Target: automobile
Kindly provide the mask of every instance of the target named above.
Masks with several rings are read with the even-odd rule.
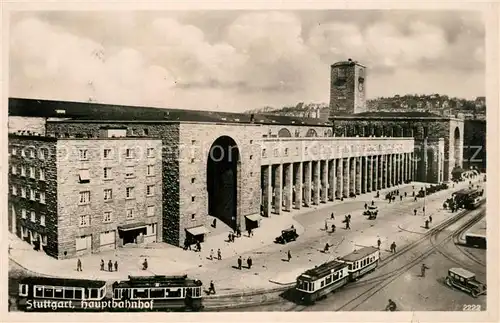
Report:
[[[291,241],[295,241],[299,235],[297,233],[295,228],[291,228],[283,230],[282,229],[281,235],[276,238],[275,241],[276,243],[285,244]]]
[[[378,214],[378,207],[376,206],[368,206],[367,211],[366,209],[363,213],[363,215],[368,216],[368,219],[371,220],[376,219],[376,218]]]
[[[448,276],[446,277],[445,282],[448,286],[457,288],[469,294],[475,298],[481,295],[486,294],[486,285],[476,280],[475,274],[465,269],[461,268],[450,268],[448,272]]]

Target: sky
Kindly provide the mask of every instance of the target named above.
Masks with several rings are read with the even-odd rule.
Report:
[[[485,30],[483,18],[479,12],[467,11],[324,10],[276,11],[207,11],[93,11],[39,11],[16,13],[11,16],[9,56],[9,97],[76,101],[200,110],[215,110],[241,112],[266,106],[279,107],[305,102],[329,103],[330,64],[351,58],[367,66],[366,89],[368,98],[409,94],[440,94],[468,98],[485,95]]]

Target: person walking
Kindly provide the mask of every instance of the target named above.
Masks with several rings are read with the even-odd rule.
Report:
[[[112,272],[113,270],[113,264],[111,260],[109,260],[108,263],[108,271]]]
[[[211,279],[208,292],[210,294],[214,293],[212,294],[216,294],[215,287],[213,282]]]
[[[103,259],[101,259],[100,266],[100,270],[103,271],[104,271],[105,264]]]
[[[404,200],[403,199],[403,196],[401,194],[400,196],[400,201]]]
[[[364,204],[364,209],[366,210],[368,207],[367,203]]]
[[[250,256],[249,258],[248,256],[247,261],[247,265],[248,269],[252,269],[251,268],[253,262]]]
[[[416,217],[417,211],[417,209],[414,209],[414,214]]]
[[[325,224],[324,228],[325,226],[325,231],[329,230],[328,229],[328,222],[329,221],[325,220]]]
[[[210,251],[210,254],[209,259],[212,260],[213,260],[213,254],[214,252],[212,248]]]
[[[232,242],[232,234],[231,231],[228,235],[228,242]]]
[[[241,271],[242,263],[242,259],[240,255],[237,261],[239,271],[240,269]]]
[[[432,215],[430,215],[429,218],[429,223],[432,223]]]
[[[217,258],[218,260],[222,260],[221,252],[220,247],[217,252]]]
[[[115,271],[118,271],[118,263],[119,262],[115,261],[114,266]]]
[[[391,251],[392,253],[396,253],[396,244],[394,241],[391,245]]]
[[[144,259],[143,266],[143,270],[147,270],[148,266],[148,264],[147,259]]]
[[[407,196],[407,192],[404,192],[404,196],[406,199]]]
[[[424,264],[422,264],[421,269],[421,277],[425,277],[425,273],[426,269],[431,269]]]
[[[324,248],[324,252],[327,253],[329,251],[329,247],[330,247],[328,243],[329,242],[327,242]]]
[[[288,249],[287,256],[288,262],[290,262],[291,258],[292,258],[291,253],[290,249],[289,251]]]
[[[374,205],[374,201],[372,199],[371,204],[373,207]]]
[[[212,226],[215,228],[216,228],[216,219],[214,219],[213,222]]]
[[[425,207],[423,207],[422,210],[425,215]]]
[[[336,228],[335,224],[332,224],[331,229],[332,229],[332,233],[334,233],[336,229]]]
[[[82,263],[80,259],[81,258],[78,258],[77,263],[77,271],[82,271]]]
[[[377,246],[380,251],[381,244],[381,241],[379,237],[377,241]]]
[[[332,212],[331,215],[331,219],[335,219],[334,214],[334,212]]]

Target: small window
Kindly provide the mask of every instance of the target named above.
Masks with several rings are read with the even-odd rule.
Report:
[[[79,152],[79,159],[82,160],[87,160],[88,158],[88,150],[86,149],[80,149]]]
[[[90,202],[90,191],[83,191],[79,193],[80,200],[79,198],[79,204],[86,204]]]
[[[191,158],[191,163],[195,163],[195,158]]]
[[[134,210],[132,209],[127,209],[126,213],[126,217],[127,219],[131,219],[134,218]]]
[[[195,200],[195,196],[192,196],[191,198],[193,203]]]
[[[133,158],[134,156],[134,150],[130,148],[127,148],[126,151],[126,158]]]
[[[111,157],[111,151],[112,153],[111,149],[104,149],[103,151],[103,155],[104,159],[110,159]]]
[[[250,155],[249,158],[251,161],[253,159],[253,155]]]
[[[253,172],[250,172],[250,177],[253,177]]]
[[[107,201],[112,200],[112,189],[104,189],[104,201]]]
[[[151,217],[155,215],[155,206],[148,206],[147,209],[147,216]]]
[[[155,187],[154,185],[147,185],[146,190],[147,196],[152,196],[154,195]]]
[[[45,198],[45,192],[40,192],[39,195],[39,201],[41,204],[45,204],[46,203]]]
[[[125,176],[126,178],[130,178],[134,177],[135,173],[134,166],[127,166],[126,169]]]
[[[21,176],[25,177],[26,175],[26,170],[25,166],[21,166]]]
[[[81,169],[83,170],[79,170],[79,182],[82,183],[89,183],[90,181],[90,174],[88,169]]]
[[[147,165],[147,176],[154,176],[154,165]]]
[[[35,150],[34,149],[30,149],[30,158],[35,158]]]
[[[41,181],[45,181],[45,171],[42,167],[39,171],[39,178]]]
[[[193,146],[194,145],[196,144],[196,140],[193,140],[191,141]]]
[[[34,189],[30,189],[30,200],[35,201],[36,199],[36,191]]]
[[[253,140],[250,140],[250,144],[253,144]]]
[[[35,168],[34,166],[30,166],[30,178],[34,178],[33,179],[35,178]]]
[[[34,296],[37,298],[43,298],[43,288],[44,287],[35,285],[34,288]]]
[[[112,177],[112,168],[110,167],[107,167],[103,168],[103,178],[106,179],[111,179]]]
[[[197,214],[193,213],[192,212],[191,217],[193,221],[195,219],[195,215]]]
[[[107,211],[103,213],[103,222],[106,223],[107,223],[111,222],[112,218],[112,214],[111,211]]]
[[[17,166],[13,165],[11,168],[11,173],[15,175],[17,174]]]
[[[36,222],[36,215],[35,211],[31,211],[30,214],[30,221],[32,222]]]
[[[84,215],[80,216],[80,219],[79,226],[83,227],[91,225],[90,224],[90,215]]]
[[[43,215],[40,215],[40,224],[41,226],[45,226],[45,215],[41,214]]]
[[[288,148],[285,148],[284,152],[285,156],[288,156]]]
[[[154,153],[154,148],[147,148],[147,157],[150,158],[154,157],[155,151]]]
[[[13,147],[12,150],[12,155],[17,155],[17,148]]]
[[[262,149],[262,157],[266,157],[266,149]]]
[[[39,158],[40,160],[44,160],[45,158],[45,151],[42,149],[40,149],[39,152]]]
[[[17,187],[15,186],[13,186],[11,187],[12,191],[12,195],[16,196],[17,194]]]
[[[127,187],[126,190],[126,198],[133,198],[134,196],[134,187]]]
[[[54,289],[53,287],[45,286],[44,289],[44,297],[47,298],[53,298],[54,296]]]
[[[26,209],[22,209],[21,211],[21,215],[22,219],[26,219],[27,217],[27,213]]]
[[[26,154],[25,149],[21,149],[21,155],[22,157],[26,157]]]
[[[21,194],[22,198],[26,198],[26,188],[25,187],[21,187]]]

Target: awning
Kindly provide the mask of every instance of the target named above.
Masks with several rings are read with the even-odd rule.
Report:
[[[197,226],[199,227],[195,227],[187,229],[185,230],[194,236],[205,234],[211,232],[204,226]]]
[[[251,214],[253,215],[248,215],[244,216],[249,220],[251,221],[255,221],[257,222],[261,220],[261,216],[258,214]]]
[[[146,228],[146,224],[143,222],[139,222],[137,223],[133,223],[120,226],[118,226],[118,230],[123,231],[128,231],[140,229]]]
[[[90,176],[89,171],[88,169],[82,169],[84,170],[79,170],[79,181],[88,181],[90,180]]]

